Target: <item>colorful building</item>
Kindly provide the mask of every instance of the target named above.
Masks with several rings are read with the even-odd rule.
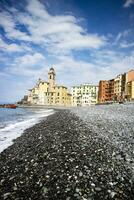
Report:
[[[90,84],[81,84],[83,85],[74,86],[71,88],[72,100],[72,106],[88,106],[93,105],[97,103],[98,95],[98,86]]]
[[[101,103],[105,102],[107,97],[107,93],[108,81],[104,80],[102,80],[99,82],[99,86],[98,97],[98,101]]]
[[[133,83],[134,79],[134,70],[130,70],[130,71],[126,73],[126,78],[125,93],[125,97],[127,100],[131,100],[134,99],[133,95],[134,87]]]
[[[28,101],[29,104],[36,105],[59,106],[71,106],[71,95],[68,91],[67,87],[63,86],[56,85],[55,80],[56,74],[54,68],[51,68],[48,74],[48,82],[43,80],[39,79],[35,87],[29,90]]]
[[[134,79],[133,81],[129,81],[127,84],[127,99],[131,101],[132,100],[134,100]]]
[[[130,100],[134,99],[133,96],[134,84],[133,86],[134,76],[134,70],[130,70],[129,72],[122,74],[118,75],[116,78],[106,81],[100,81],[99,84],[99,88],[98,99],[99,103],[112,102],[117,101],[117,102],[125,100]]]
[[[99,103],[110,102],[114,100],[114,79],[110,79],[112,80],[106,81],[107,80],[101,81],[99,82],[99,86],[98,99]]]
[[[117,76],[114,80],[114,100],[116,101],[120,101],[122,96],[122,75],[121,74]]]

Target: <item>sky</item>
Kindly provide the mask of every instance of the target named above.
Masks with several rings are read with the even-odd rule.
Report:
[[[17,101],[27,94],[28,90],[33,87],[38,79],[40,78],[46,81],[48,77],[47,74],[50,67],[54,67],[56,74],[56,82],[69,87],[84,83],[98,84],[100,80],[107,80],[113,78],[117,75],[128,71],[134,68],[134,0],[51,0],[0,0],[0,102],[10,102]]]

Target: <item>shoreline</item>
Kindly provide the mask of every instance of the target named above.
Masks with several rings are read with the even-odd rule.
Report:
[[[48,109],[52,109],[59,110],[70,109],[68,110],[75,108],[82,108],[80,107],[85,108],[89,108],[93,106],[103,106],[118,105],[133,105],[134,103],[134,99],[133,101],[129,101],[121,103],[121,104],[118,102],[106,103],[108,102],[104,103],[98,103],[88,106],[68,106],[70,107],[66,106],[60,106],[48,105],[50,106],[44,105],[29,105],[25,104],[19,105],[21,104],[15,104],[19,107],[17,108],[40,108],[44,109],[42,108]]]
[[[41,108],[35,108],[35,111],[34,108],[29,108],[28,109],[32,109],[33,113],[32,111],[31,114],[29,114],[24,112],[22,115],[22,113],[18,111],[19,115],[17,119],[16,117],[16,120],[11,121],[11,117],[9,121],[8,117],[7,120],[5,124],[3,122],[3,127],[0,128],[0,153],[10,146],[13,145],[13,141],[17,138],[21,136],[25,130],[29,128],[34,126],[36,124],[40,123],[41,120],[42,122],[42,118],[44,119],[50,115],[54,114],[55,112],[55,110],[53,109],[47,109],[41,110]],[[12,115],[10,111],[8,114],[11,115]],[[23,109],[27,109],[27,108],[21,108]],[[15,110],[14,110],[15,112],[17,111]],[[8,116],[7,114],[6,118]],[[4,107],[3,109],[5,109]]]
[[[61,110],[70,109],[74,107],[59,106],[53,106],[39,105],[18,105],[17,103],[18,108],[40,108],[45,109],[43,108],[48,109]]]
[[[92,132],[87,127],[79,118],[68,110],[63,109],[56,112],[32,127],[25,130],[23,134],[19,138],[15,139],[14,144],[5,150],[0,155],[0,193],[1,199],[17,199],[62,200],[80,200],[91,199],[98,200],[111,199],[132,200],[134,196],[131,180],[131,172],[126,167],[123,159],[119,161],[111,155],[116,150],[114,146],[108,144],[101,138],[97,138],[96,134]]]

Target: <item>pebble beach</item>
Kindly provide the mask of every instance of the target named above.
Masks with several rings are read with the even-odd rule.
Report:
[[[42,200],[103,200],[107,199],[124,200],[134,200],[134,194],[133,151],[133,129],[134,119],[130,113],[130,122],[128,116],[127,119],[126,126],[131,127],[128,131],[130,140],[127,138],[126,143],[118,143],[118,146],[115,141],[123,141],[121,134],[117,134],[119,131],[119,121],[116,125],[117,120],[112,114],[113,107],[108,111],[113,118],[113,124],[115,124],[115,128],[113,128],[108,124],[112,122],[107,121],[107,126],[104,126],[105,120],[104,118],[100,124],[101,117],[99,120],[96,116],[100,117],[101,115],[105,115],[107,120],[108,120],[106,113],[101,111],[97,114],[98,111],[91,109],[96,109],[98,108],[84,109],[55,110],[54,114],[49,116],[41,122],[26,130],[24,132],[20,137],[15,140],[13,145],[9,147],[0,154],[0,199],[31,200],[37,199]],[[117,107],[113,113],[117,111],[120,115],[120,109]],[[128,108],[128,112],[132,113],[133,107]],[[118,130],[114,136],[115,129]],[[111,134],[108,130],[113,131]],[[106,138],[106,132],[108,133]],[[95,124],[95,119],[97,120]]]

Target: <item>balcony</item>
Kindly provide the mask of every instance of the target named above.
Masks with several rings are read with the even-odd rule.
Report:
[[[33,99],[38,99],[38,95],[37,94],[33,94]]]

